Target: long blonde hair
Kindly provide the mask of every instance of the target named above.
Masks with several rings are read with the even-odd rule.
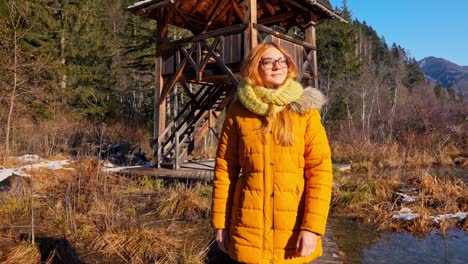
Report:
[[[285,146],[291,146],[293,143],[293,128],[294,122],[292,118],[294,114],[287,105],[283,110],[276,114],[272,111],[269,112],[273,114],[267,116],[262,119],[261,134],[261,140],[265,145],[267,142],[267,135],[272,131],[273,140],[278,144]],[[247,58],[247,59],[242,67],[242,74],[251,82],[250,84],[254,86],[261,86],[266,87],[259,73],[260,62],[265,51],[269,48],[273,47],[277,49],[285,56],[289,57],[290,61],[287,73],[287,78],[295,79],[298,75],[297,70],[297,65],[286,50],[277,44],[270,42],[262,43],[252,49]],[[268,107],[272,108],[273,104]]]
[[[247,58],[242,67],[241,71],[244,77],[248,78],[252,82],[251,84],[253,85],[266,87],[265,84],[261,78],[259,72],[260,62],[262,58],[263,54],[267,49],[272,47],[277,49],[285,56],[290,58],[289,63],[287,75],[287,78],[295,79],[298,75],[297,66],[295,62],[291,57],[289,53],[283,48],[277,44],[272,42],[266,42],[258,45],[251,50]]]

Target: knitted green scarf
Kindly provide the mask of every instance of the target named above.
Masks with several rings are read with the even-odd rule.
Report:
[[[249,84],[251,83],[248,79],[244,79],[238,86],[237,95],[240,101],[249,111],[262,116],[266,116],[275,115],[283,109],[284,107],[300,98],[302,95],[304,90],[301,84],[289,78],[284,83],[284,84],[275,89],[268,88],[260,86],[253,86]]]

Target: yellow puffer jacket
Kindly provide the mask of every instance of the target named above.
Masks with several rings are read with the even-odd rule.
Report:
[[[229,229],[228,251],[231,258],[243,263],[308,263],[322,255],[322,244],[320,238],[313,254],[306,257],[296,257],[296,241],[300,230],[308,230],[321,236],[324,234],[331,196],[332,174],[330,149],[318,109],[323,105],[323,96],[317,89],[307,88],[299,100],[290,104],[294,122],[294,142],[292,146],[283,146],[273,143],[263,144],[259,136],[261,124],[260,118],[246,109],[238,101],[232,105],[226,116],[217,153],[213,191],[212,224],[215,229]],[[269,138],[268,142],[275,142]]]

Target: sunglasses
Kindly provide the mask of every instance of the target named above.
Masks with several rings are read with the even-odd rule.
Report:
[[[278,59],[266,58],[262,58],[260,61],[260,65],[261,65],[266,69],[270,69],[274,68],[275,64],[278,63],[278,64],[281,68],[285,68],[289,67],[290,63],[290,58],[286,56],[285,56]]]

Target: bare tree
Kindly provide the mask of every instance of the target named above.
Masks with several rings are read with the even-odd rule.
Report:
[[[5,3],[9,17],[8,16],[6,25],[12,30],[12,34],[11,41],[13,44],[13,60],[12,64],[10,68],[13,74],[13,78],[11,90],[9,98],[9,109],[7,119],[6,131],[5,146],[5,153],[8,157],[10,150],[10,137],[12,117],[15,101],[16,94],[19,83],[18,70],[19,72],[18,59],[19,51],[18,47],[18,43],[24,36],[19,33],[19,29],[20,25],[23,15],[16,5],[16,1],[8,1]]]

